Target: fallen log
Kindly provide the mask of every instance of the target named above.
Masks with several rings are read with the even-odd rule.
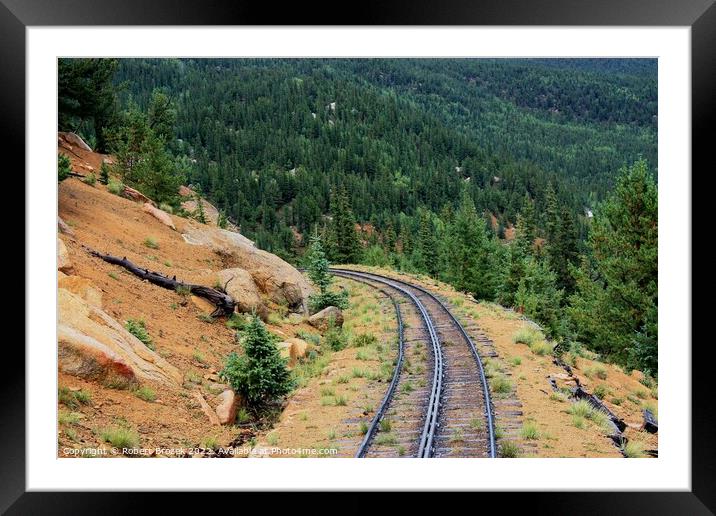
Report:
[[[644,409],[642,410],[644,422],[643,426],[644,430],[650,433],[658,433],[658,423],[656,419],[652,413],[649,409]]]
[[[163,274],[139,267],[126,259],[104,254],[97,251],[86,246],[83,246],[88,253],[109,263],[121,266],[135,275],[150,282],[151,283],[170,290],[184,289],[188,292],[198,297],[204,298],[213,304],[217,308],[211,315],[215,317],[223,315],[230,316],[234,311],[236,304],[232,297],[225,293],[213,288],[200,285],[189,284],[176,280],[176,276],[170,278]]]
[[[580,386],[576,386],[572,391],[574,398],[585,400],[590,403],[590,405],[606,414],[613,425],[617,428],[620,433],[626,429],[626,423],[610,411],[602,402],[599,398],[589,393]]]

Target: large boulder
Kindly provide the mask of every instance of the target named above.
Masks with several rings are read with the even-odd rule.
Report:
[[[239,233],[199,224],[189,220],[185,225],[182,235],[187,243],[207,246],[223,257],[226,262],[238,265],[250,274],[260,293],[265,294],[269,300],[279,304],[286,304],[292,309],[301,309],[305,311],[308,297],[312,292],[310,285],[301,273],[289,264],[275,255],[255,247],[253,242]]]
[[[65,140],[70,144],[80,148],[86,151],[92,151],[88,144],[78,135],[72,132],[68,132],[63,135]]]
[[[66,274],[71,274],[73,271],[73,266],[68,253],[67,248],[65,244],[59,237],[57,240],[57,269],[62,272]]]
[[[193,394],[195,399],[198,403],[202,411],[207,417],[212,425],[220,425],[219,419],[216,413],[207,402],[199,390],[195,390]]]
[[[321,331],[326,331],[329,327],[330,323],[337,327],[342,327],[344,320],[342,312],[340,309],[334,306],[329,306],[309,317],[308,323]]]
[[[125,185],[122,195],[127,198],[136,202],[148,203],[151,205],[156,206],[156,203],[148,197],[135,189]]]
[[[217,396],[219,403],[216,408],[216,412],[220,425],[226,425],[231,424],[235,421],[236,417],[237,408],[239,404],[239,396],[231,389],[227,389]]]
[[[121,324],[99,308],[89,303],[79,295],[64,288],[58,288],[58,365],[60,370],[66,373],[106,383],[120,387],[127,387],[143,380],[150,380],[169,385],[180,385],[182,380],[180,372],[163,358],[147,347],[124,328]]]
[[[170,215],[164,211],[158,208],[147,202],[145,202],[142,207],[143,211],[149,214],[158,220],[163,224],[169,227],[174,230],[176,230],[174,223]]]
[[[217,279],[220,284],[225,287],[226,293],[232,297],[236,303],[237,310],[242,313],[250,313],[255,312],[264,320],[267,315],[267,310],[261,299],[259,291],[250,273],[244,269],[240,268],[231,268],[217,272]]]
[[[309,351],[313,350],[313,346],[305,341],[299,338],[289,338],[285,340],[291,344],[290,353],[291,358],[295,361],[306,357]]]

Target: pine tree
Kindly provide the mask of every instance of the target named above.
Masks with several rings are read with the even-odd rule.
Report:
[[[468,195],[464,194],[460,207],[448,231],[448,244],[443,248],[447,255],[443,258],[448,267],[445,275],[448,280],[456,289],[468,292],[479,298],[491,300],[495,298],[497,287],[499,283],[498,266],[498,255],[499,251],[491,231],[489,232],[483,219],[477,215],[473,201]]]
[[[569,269],[571,265],[575,264],[578,255],[576,231],[573,217],[566,207],[559,208],[557,198],[554,189],[550,183],[547,188],[546,195],[546,208],[545,212],[546,222],[546,256],[550,267],[556,274],[557,285],[567,293],[571,293],[574,288],[574,281]]]
[[[505,306],[513,307],[517,305],[515,296],[522,280],[526,273],[525,261],[535,256],[534,242],[536,237],[536,228],[534,202],[526,195],[521,210],[517,217],[515,228],[515,237],[509,245],[502,281],[498,289],[498,301]]]
[[[658,302],[658,269],[657,265],[658,245],[658,201],[657,186],[644,160],[639,160],[630,167],[621,170],[615,190],[596,210],[587,243],[589,254],[579,269],[575,269],[577,291],[570,298],[569,316],[578,338],[595,350],[628,367],[653,368],[656,361],[656,318]]]
[[[337,293],[330,290],[333,280],[332,276],[329,269],[330,265],[322,246],[321,238],[317,235],[311,238],[310,247],[306,258],[308,266],[307,271],[309,278],[319,289],[319,294],[309,296],[308,303],[312,312],[317,312],[329,306],[335,306],[343,309],[348,307],[348,293],[344,291]]]
[[[64,180],[69,176],[72,171],[70,159],[66,155],[62,154],[58,154],[58,182],[62,182]]]
[[[332,261],[343,264],[360,262],[360,245],[355,227],[355,220],[351,206],[345,189],[341,188],[331,197],[330,210],[332,219],[329,232],[330,236],[331,244],[330,248]]]
[[[514,306],[541,324],[552,338],[559,336],[562,330],[562,313],[561,304],[563,292],[556,287],[556,275],[550,268],[547,262],[531,256],[524,261],[524,273],[520,281],[514,297]]]
[[[202,196],[198,191],[194,196],[194,200],[196,204],[196,207],[194,211],[194,218],[198,221],[203,224],[207,223]]]
[[[136,188],[152,199],[158,202],[174,202],[177,195],[177,191],[184,179],[176,168],[174,160],[170,156],[163,139],[156,135],[149,125],[146,115],[135,106],[130,106],[129,110],[124,113],[122,122],[116,130],[111,133],[110,142],[112,151],[116,158],[115,171],[121,178],[123,182]]]
[[[537,230],[536,215],[534,202],[527,194],[524,199],[523,205],[516,223],[517,229],[516,240],[525,255],[535,255],[535,241],[537,237]]]
[[[419,217],[420,222],[418,236],[418,255],[419,263],[417,265],[419,269],[433,277],[437,277],[439,269],[438,247],[434,228],[430,212],[426,210],[421,210]]]
[[[269,332],[259,317],[254,316],[241,333],[241,342],[244,352],[241,356],[233,352],[228,356],[224,369],[220,372],[220,376],[230,384],[234,390],[245,398],[250,405],[259,407],[276,402],[291,392],[295,385],[287,367],[287,360],[282,358],[276,345],[278,339]]]
[[[224,229],[227,227],[228,223],[227,217],[224,210],[221,210],[219,213],[217,222],[217,226],[220,228]]]
[[[100,168],[100,176],[99,180],[101,184],[107,185],[109,182],[109,168],[107,164],[103,161]]]

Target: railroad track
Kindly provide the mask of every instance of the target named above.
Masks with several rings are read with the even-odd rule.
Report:
[[[496,457],[496,451],[492,407],[489,390],[482,364],[474,343],[461,324],[444,303],[424,288],[399,280],[374,274],[340,269],[331,269],[331,273],[369,284],[381,290],[393,299],[398,314],[400,347],[399,358],[391,384],[356,455],[360,457],[387,456],[397,456],[430,457]],[[402,298],[403,304],[397,302],[397,298]]]

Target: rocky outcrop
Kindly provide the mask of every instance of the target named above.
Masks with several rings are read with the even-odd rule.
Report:
[[[292,356],[296,359],[302,359],[306,357],[309,351],[313,350],[313,346],[309,344],[305,341],[301,339],[297,338],[290,338],[286,340],[292,344],[291,352]]]
[[[148,203],[153,206],[156,206],[156,203],[145,195],[135,189],[125,185],[122,195],[127,198],[136,202]]]
[[[199,206],[195,198],[196,194],[190,189],[182,185],[179,190],[179,195],[183,197],[191,197],[190,199],[186,200],[181,203],[182,208],[188,212],[194,214]],[[203,206],[204,216],[207,225],[218,226],[219,218],[219,210],[212,204],[205,199],[201,199],[202,206]],[[238,232],[239,228],[229,221],[227,219],[225,229],[234,232]]]
[[[122,325],[99,308],[91,304],[80,296],[64,288],[58,288],[58,364],[60,371],[77,376],[98,381],[117,387],[128,387],[145,379],[171,385],[180,385],[182,378],[177,369],[127,331]]]
[[[309,354],[307,353],[315,348],[312,345],[301,339],[297,338],[289,338],[284,341],[277,344],[280,355],[288,360],[288,367],[293,368],[299,360],[304,358]]]
[[[58,288],[63,288],[77,295],[91,305],[98,308],[102,309],[102,293],[91,280],[78,276],[73,275],[69,276],[60,271],[58,280]]]
[[[90,152],[92,151],[88,144],[78,135],[74,133],[69,132],[67,133],[61,133],[64,138],[69,144]]]
[[[202,411],[207,417],[212,425],[220,425],[219,419],[216,413],[207,402],[201,393],[197,390],[193,392],[194,397],[199,404]]]
[[[333,306],[329,306],[308,318],[308,323],[321,331],[326,331],[329,327],[330,323],[337,327],[342,327],[344,320],[342,312],[339,308]]]
[[[163,224],[169,227],[174,230],[176,230],[174,223],[170,215],[164,211],[158,208],[147,202],[143,204],[142,210],[152,216],[158,220]]]
[[[217,396],[219,403],[216,409],[216,414],[221,425],[225,425],[232,424],[236,418],[236,413],[239,403],[239,398],[232,389],[227,389]]]
[[[232,262],[249,272],[260,293],[265,294],[269,300],[279,304],[286,304],[292,309],[301,309],[306,310],[306,302],[312,290],[306,279],[292,266],[275,255],[256,248],[251,240],[238,233],[195,223],[190,221],[186,224],[182,235],[186,242],[191,244],[208,246],[223,257],[226,262]]]
[[[259,291],[250,273],[244,269],[240,268],[231,268],[217,272],[217,279],[218,283],[225,287],[226,293],[230,295],[236,303],[237,312],[246,313],[256,312],[264,320],[267,315],[267,310],[261,299]]]
[[[68,253],[67,248],[65,244],[59,237],[57,240],[57,266],[58,270],[66,274],[71,274],[73,271],[73,266]]]
[[[204,199],[201,200],[203,206],[204,214],[206,221],[213,225],[217,225],[218,221],[219,213],[218,209],[210,203]],[[180,203],[183,209],[190,213],[194,213],[197,209],[198,205],[195,199],[191,199]]]
[[[58,216],[57,219],[58,229],[60,233],[73,237],[76,236],[74,232],[70,227],[62,218]]]

